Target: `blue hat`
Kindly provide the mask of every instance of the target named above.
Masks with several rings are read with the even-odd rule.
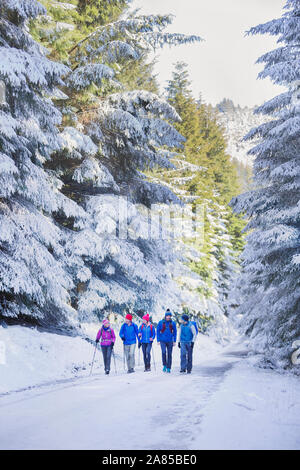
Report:
[[[168,309],[167,310],[165,313],[165,317],[168,316],[172,316],[172,312]]]
[[[183,314],[182,316],[182,320],[186,322],[190,321],[189,320],[189,316],[187,314]]]

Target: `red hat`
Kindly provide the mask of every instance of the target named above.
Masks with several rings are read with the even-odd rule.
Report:
[[[149,314],[147,314],[143,316],[142,319],[147,321],[148,322],[149,322],[150,318]]]
[[[133,317],[131,314],[127,314],[125,318],[131,321],[132,321]]]

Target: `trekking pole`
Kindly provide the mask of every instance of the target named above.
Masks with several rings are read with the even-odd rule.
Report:
[[[117,375],[116,361],[115,354],[113,350],[112,352],[114,360],[115,372]]]
[[[154,344],[152,347],[152,355],[154,367],[155,372],[156,370],[155,355],[154,354]]]
[[[138,348],[138,364],[140,367],[140,348]]]
[[[97,347],[97,343],[96,342],[95,347],[92,361],[91,368],[89,376],[91,376],[94,363],[95,356]]]
[[[126,371],[125,362],[125,344],[123,347],[123,363],[124,371]]]
[[[104,366],[104,360],[101,346],[99,350],[100,355],[99,364],[100,362],[99,367],[103,366],[102,365],[102,361]],[[103,358],[103,362],[102,360]]]

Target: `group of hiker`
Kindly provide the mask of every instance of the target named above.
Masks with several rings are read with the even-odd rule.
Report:
[[[172,318],[172,312],[168,308],[164,317],[158,324],[156,329],[150,319],[149,313],[142,317],[142,324],[138,327],[133,321],[133,317],[130,313],[126,315],[125,320],[120,330],[119,335],[124,345],[124,354],[127,366],[127,372],[131,373],[135,372],[135,351],[138,342],[138,348],[142,348],[145,369],[145,373],[151,371],[151,352],[153,343],[156,338],[161,347],[162,356],[163,372],[171,373],[173,347],[176,346],[177,336],[177,328],[176,323]],[[193,350],[194,345],[198,332],[197,326],[195,322],[190,320],[188,314],[183,314],[181,318],[181,324],[178,336],[179,338],[178,347],[180,348],[181,366],[180,372],[190,374],[192,370]],[[100,343],[103,356],[104,366],[105,373],[108,375],[110,371],[111,357],[116,339],[116,336],[110,324],[109,320],[105,319],[96,337],[96,344]]]

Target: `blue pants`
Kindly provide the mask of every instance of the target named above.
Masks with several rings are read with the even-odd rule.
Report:
[[[151,362],[151,354],[152,342],[150,343],[142,343],[143,356],[144,360],[145,368],[150,368]]]
[[[163,366],[165,366],[169,369],[171,369],[172,362],[172,358],[173,342],[161,342],[163,341],[160,342],[162,353],[162,358]]]
[[[193,349],[191,343],[192,342],[186,343],[181,342],[180,344],[181,348],[181,370],[185,370],[190,371],[192,370],[192,361]]]

